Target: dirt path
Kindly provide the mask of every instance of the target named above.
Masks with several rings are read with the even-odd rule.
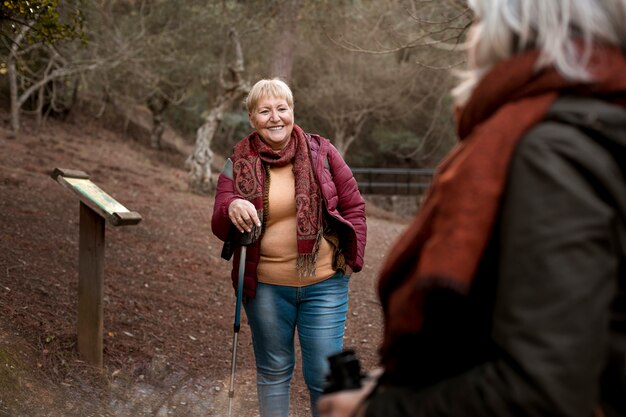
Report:
[[[226,412],[234,306],[234,296],[227,278],[231,266],[219,258],[220,243],[210,232],[209,220],[213,199],[187,193],[186,174],[180,168],[184,156],[155,152],[122,138],[84,119],[68,124],[51,121],[41,131],[28,130],[19,139],[8,139],[6,129],[0,129],[0,357],[0,416],[42,417],[130,416],[224,416]],[[78,234],[78,200],[48,176],[55,166],[88,171],[92,180],[130,209],[140,212],[144,220],[137,226],[120,228],[106,227],[104,330],[104,371],[95,370],[78,359],[75,343]],[[366,369],[374,368],[381,329],[380,310],[375,292],[376,276],[389,246],[407,223],[368,205],[368,240],[365,269],[352,278],[345,346],[355,348]],[[240,336],[234,415],[242,417],[257,415],[254,368],[249,330],[244,324]],[[294,417],[309,416],[308,397],[298,368],[294,380],[292,407]]]

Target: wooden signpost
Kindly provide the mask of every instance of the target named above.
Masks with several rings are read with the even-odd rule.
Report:
[[[58,183],[71,190],[78,196],[80,201],[79,246],[79,275],[78,298],[78,351],[83,358],[90,363],[101,367],[103,363],[103,330],[104,256],[105,218],[114,226],[135,225],[141,221],[141,217],[138,213],[130,211],[89,180],[89,175],[82,171],[55,168],[51,175]]]

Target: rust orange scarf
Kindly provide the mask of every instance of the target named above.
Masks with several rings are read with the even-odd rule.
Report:
[[[541,121],[553,102],[562,94],[591,95],[611,100],[620,94],[623,99],[626,90],[626,59],[619,49],[607,48],[595,48],[589,67],[595,81],[585,84],[566,80],[553,69],[536,72],[534,66],[538,56],[538,51],[530,51],[498,64],[482,79],[465,107],[457,112],[459,143],[439,166],[429,193],[416,217],[392,249],[380,274],[379,293],[384,311],[385,327],[383,343],[381,349],[382,363],[392,370],[400,347],[393,345],[405,336],[419,333],[424,322],[423,307],[430,288],[449,288],[463,295],[467,295],[481,258],[489,240],[495,223],[507,177],[508,168],[517,143],[529,129]]]

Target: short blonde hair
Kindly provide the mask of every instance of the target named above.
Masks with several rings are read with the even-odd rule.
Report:
[[[565,78],[574,80],[591,81],[586,66],[591,48],[596,44],[608,44],[618,46],[626,51],[626,0],[468,0],[469,5],[478,19],[470,31],[467,47],[472,50],[475,63],[471,63],[467,71],[459,72],[460,84],[452,91],[457,103],[462,104],[468,99],[476,85],[492,66],[499,62],[531,48],[539,48],[540,56],[536,71],[552,65]],[[577,39],[583,42],[583,48],[580,52],[575,46]]]
[[[260,100],[265,97],[276,97],[285,99],[292,110],[294,109],[293,94],[288,85],[283,81],[277,78],[271,79],[263,79],[254,84],[249,93],[245,101],[248,112],[251,113],[255,110]]]

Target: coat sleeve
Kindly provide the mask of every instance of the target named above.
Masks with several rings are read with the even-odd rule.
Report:
[[[359,272],[363,266],[367,232],[367,228],[365,212],[365,202],[359,191],[357,183],[349,167],[333,145],[329,143],[328,158],[330,167],[337,192],[337,210],[342,217],[351,224],[356,235],[356,242],[351,243],[356,245],[356,255],[353,261],[350,265],[355,272]]]
[[[622,255],[619,239],[625,233],[624,224],[615,220],[623,215],[615,203],[626,190],[615,161],[605,149],[573,128],[545,122],[533,130],[520,144],[513,159],[500,217],[498,277],[491,338],[495,347],[493,355],[464,373],[420,389],[409,387],[388,388],[373,396],[367,406],[366,417],[395,416],[557,416],[590,417],[598,403],[601,372],[606,362],[610,336],[610,306],[617,293],[617,283]]]
[[[232,224],[228,216],[228,207],[233,200],[244,197],[237,194],[234,187],[232,161],[228,159],[223,170],[218,179],[211,222],[212,231],[220,240],[225,241],[227,238],[231,224]]]

